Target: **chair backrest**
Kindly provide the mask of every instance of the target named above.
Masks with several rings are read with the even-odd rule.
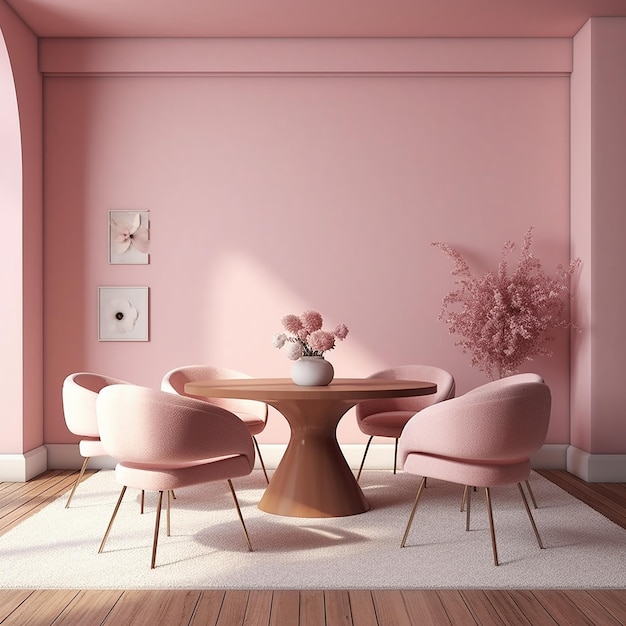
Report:
[[[85,437],[97,438],[99,435],[96,412],[96,400],[100,391],[108,385],[117,384],[127,384],[123,380],[95,373],[85,372],[77,372],[69,375],[65,378],[62,388],[62,398],[64,415],[67,427],[74,434]]]
[[[445,370],[436,366],[415,364],[416,365],[403,365],[381,370],[372,374],[367,378],[384,378],[402,380],[417,380],[437,383],[437,392],[433,394],[415,397],[378,399],[362,401],[356,405],[356,416],[359,421],[372,414],[391,411],[411,411],[416,413],[428,406],[455,397],[455,382],[453,376]]]
[[[493,390],[510,385],[511,384],[526,382],[538,382],[542,383],[546,381],[538,374],[534,373],[521,373],[519,374],[511,375],[500,379],[494,380],[474,388],[466,393],[466,394],[478,392],[479,393],[489,390]]]
[[[543,446],[548,429],[551,409],[551,395],[548,386],[540,382],[509,382],[509,384],[478,390],[425,409],[410,419],[403,431],[399,444],[399,454],[402,464],[410,452],[416,452],[460,459],[486,461],[496,463],[515,463],[528,458]]]
[[[245,455],[254,464],[255,453],[251,436],[242,421],[229,411],[202,401],[140,386],[127,384],[108,386],[99,393],[96,403],[101,442],[108,454],[123,463],[133,463],[151,466],[167,464],[183,464],[232,455]]]
[[[164,375],[161,385],[161,390],[172,393],[202,400],[237,414],[246,414],[255,416],[266,422],[268,414],[268,408],[266,404],[258,401],[238,399],[203,397],[186,393],[184,389],[186,383],[204,380],[227,379],[236,379],[251,378],[250,376],[237,370],[203,365],[191,365],[176,368],[171,370]]]

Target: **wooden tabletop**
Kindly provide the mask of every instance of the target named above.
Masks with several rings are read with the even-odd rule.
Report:
[[[289,378],[252,378],[250,379],[231,379],[198,381],[185,383],[185,391],[196,396],[249,399],[266,401],[292,399],[316,399],[361,400],[373,398],[398,397],[408,397],[432,394],[436,392],[436,384],[423,381],[374,378],[335,378],[328,386],[298,386]]]

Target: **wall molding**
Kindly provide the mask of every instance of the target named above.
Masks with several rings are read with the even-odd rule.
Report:
[[[570,445],[567,452],[567,471],[575,475],[589,483],[602,482],[626,482],[626,454],[592,454]]]
[[[47,446],[48,456],[48,469],[79,469],[84,459],[79,455],[78,444],[51,444]],[[541,469],[566,469],[567,444],[546,444],[532,459],[533,468]],[[378,444],[374,443],[370,446],[365,465],[366,469],[384,470],[393,468],[394,443]],[[275,469],[283,455],[287,444],[266,444],[260,443],[260,448],[267,469]],[[360,465],[365,448],[364,444],[341,444],[340,447],[349,465],[353,470],[357,471]],[[89,468],[94,469],[111,469],[115,468],[115,461],[110,457],[95,457],[90,461]],[[257,456],[255,466],[256,470],[261,467]]]
[[[47,450],[45,446],[41,446],[24,454],[0,454],[0,481],[7,482],[26,482],[47,470],[48,468]]]
[[[591,454],[567,444],[546,444],[531,458],[532,468],[538,469],[566,470],[587,482],[626,482],[626,455],[616,454]],[[78,448],[78,444],[48,444],[23,454],[10,454],[0,455],[0,481],[11,482],[26,482],[49,469],[79,469],[83,461]],[[374,444],[370,446],[364,469],[389,470],[393,468],[394,444]],[[286,449],[286,444],[260,444],[261,452],[268,471],[276,468]],[[356,472],[359,467],[366,444],[341,444],[341,449],[350,467]],[[115,460],[107,456],[91,458],[89,469],[114,469]],[[258,457],[254,468],[261,469]]]
[[[569,75],[572,70],[572,38],[371,38],[220,38],[161,39],[155,38],[40,38],[39,43],[39,69],[44,76],[111,76],[115,75],[206,76],[280,76],[365,75],[370,76],[469,75]]]

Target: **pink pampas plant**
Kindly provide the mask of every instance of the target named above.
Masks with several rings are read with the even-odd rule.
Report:
[[[534,356],[552,356],[552,350],[546,345],[555,338],[551,333],[556,328],[579,329],[565,318],[565,301],[571,297],[569,280],[582,262],[578,258],[570,262],[567,267],[557,266],[555,276],[548,276],[544,271],[540,261],[531,251],[533,227],[529,227],[524,238],[516,268],[511,273],[506,259],[516,245],[508,240],[503,247],[500,263],[496,272],[487,272],[479,277],[473,276],[467,263],[459,251],[444,242],[433,242],[456,264],[451,273],[457,286],[444,297],[439,318],[448,325],[450,333],[461,336],[455,345],[460,345],[464,353],[471,353],[471,365],[477,367],[492,379],[507,376],[517,372],[524,361],[532,361]]]

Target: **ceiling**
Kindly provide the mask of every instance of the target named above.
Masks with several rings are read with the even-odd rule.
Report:
[[[591,16],[626,16],[626,0],[4,0],[39,37],[572,37]]]

